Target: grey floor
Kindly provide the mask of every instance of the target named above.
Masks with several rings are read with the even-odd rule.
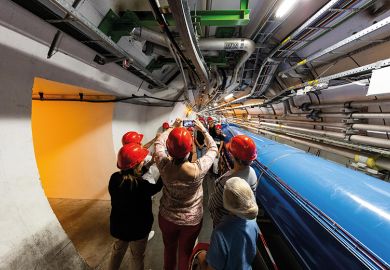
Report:
[[[107,269],[110,253],[111,246],[114,239],[109,235],[109,227],[110,201],[92,200],[55,199],[49,199],[52,208],[65,231],[74,244],[80,254],[92,269]],[[161,193],[154,197],[153,202],[153,209],[155,220],[153,227],[155,234],[154,238],[148,242],[145,261],[145,269],[153,269],[157,270],[162,269],[163,261],[163,246],[161,232],[158,226],[157,215]],[[208,186],[211,181],[207,179],[204,182],[204,217],[202,230],[198,238],[198,242],[209,242],[212,229],[212,223],[210,215],[207,209],[208,193]],[[128,251],[121,265],[121,269],[130,269],[129,263],[131,258]]]

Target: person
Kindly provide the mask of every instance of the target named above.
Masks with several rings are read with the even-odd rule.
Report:
[[[188,159],[191,163],[193,159],[193,152],[194,154],[193,148],[192,148],[189,155]],[[194,129],[191,127],[187,127],[187,129],[190,133],[192,137],[193,139],[194,137]]]
[[[231,139],[229,143],[225,146],[229,153],[230,152],[233,157],[234,166],[232,170],[227,172],[215,181],[214,190],[210,197],[208,206],[213,222],[215,228],[221,221],[223,217],[229,213],[223,206],[223,202],[222,198],[225,182],[232,177],[241,177],[249,184],[254,194],[257,186],[257,177],[255,171],[250,166],[253,160],[255,160],[257,156],[256,146],[252,139],[245,135],[237,135]]]
[[[144,161],[144,165],[142,168],[142,177],[143,179],[148,181],[153,184],[157,182],[160,177],[160,174],[158,169],[156,165],[155,165],[151,155],[149,154],[145,157]],[[144,136],[143,134],[133,131],[129,131],[122,136],[122,145],[124,145],[134,143],[142,146],[142,140]],[[157,133],[155,137],[150,141],[143,146],[143,147],[147,149],[151,147],[154,142],[159,135],[159,133]],[[153,230],[149,232],[148,240],[150,240],[153,238],[155,234],[154,230]]]
[[[131,143],[136,143],[141,145],[142,144],[142,140],[144,136],[143,134],[133,131],[129,131],[122,136],[122,145],[123,145]],[[152,140],[142,146],[148,150],[153,144],[157,138],[158,134],[156,134],[156,135]]]
[[[208,125],[208,129],[209,133],[213,139],[214,138],[216,137],[216,132],[214,120],[212,117],[208,117],[207,119]]]
[[[162,130],[163,132],[170,128],[170,126],[168,122],[164,122],[162,125]]]
[[[244,179],[238,177],[234,177],[227,180],[224,186],[223,197],[223,207],[229,211],[228,215],[224,217],[223,221],[213,230],[210,241],[207,253],[203,252],[198,255],[199,263],[202,269],[227,270],[248,269],[252,269],[252,264],[255,258],[257,249],[256,243],[259,233],[259,229],[256,222],[256,218],[258,213],[258,207],[253,193],[249,185]]]
[[[118,153],[117,167],[121,170],[111,175],[108,188],[111,198],[110,231],[111,235],[116,239],[113,244],[109,266],[109,270],[119,269],[124,256],[129,245],[132,255],[132,263],[133,269],[144,270],[144,259],[146,246],[153,222],[152,204],[151,197],[162,189],[162,182],[160,179],[156,184],[152,184],[147,181],[142,179],[142,168],[144,164],[144,160],[149,151],[138,144],[132,143],[123,146]]]
[[[218,153],[213,165],[213,173],[217,175],[218,175],[219,171],[219,161],[224,145],[224,141],[226,136],[222,133],[222,127],[220,124],[216,124],[215,127],[216,134],[214,138],[214,142],[215,141],[218,148]]]
[[[160,176],[159,172],[150,154],[148,154],[145,158],[142,177],[151,183],[156,183],[156,182]],[[122,136],[122,145],[133,143],[137,144],[142,145],[142,140],[144,136],[143,134],[133,131],[129,131]],[[143,147],[147,149],[150,148],[155,141],[159,134],[157,133],[155,137],[150,141],[143,146]],[[151,234],[154,234],[153,230]]]
[[[188,261],[193,247],[202,225],[203,209],[203,195],[202,182],[205,175],[212,165],[218,150],[214,141],[208,133],[206,128],[201,124],[199,120],[194,120],[195,128],[202,132],[205,137],[207,152],[203,157],[193,162],[188,162],[188,156],[192,148],[193,140],[191,135],[186,128],[181,127],[181,120],[177,119],[174,124],[174,128],[166,131],[159,137],[155,143],[155,161],[160,172],[164,185],[159,212],[159,225],[162,233],[164,246],[164,270],[175,270],[177,263],[179,270],[187,270],[188,266]],[[169,156],[165,153],[167,149]],[[178,253],[178,263],[176,261]]]
[[[195,140],[197,158],[199,159],[200,158],[206,153],[205,139],[202,131],[195,130],[195,137],[194,142]],[[205,125],[205,122],[203,117],[198,117],[199,121],[204,125]]]

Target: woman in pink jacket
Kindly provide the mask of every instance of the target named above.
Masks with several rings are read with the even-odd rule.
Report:
[[[202,182],[205,175],[212,165],[218,150],[215,143],[203,125],[197,119],[195,122],[195,128],[204,134],[207,151],[203,157],[193,162],[189,162],[188,158],[193,146],[193,138],[189,131],[185,128],[179,127],[182,121],[178,119],[175,123],[173,129],[171,128],[161,134],[155,143],[155,160],[164,184],[162,197],[160,202],[159,221],[159,225],[162,232],[164,247],[164,270],[172,270],[176,269],[176,255],[178,249],[178,262],[179,270],[187,270],[189,258],[202,225],[203,209],[203,193]],[[169,156],[165,153],[168,152]]]

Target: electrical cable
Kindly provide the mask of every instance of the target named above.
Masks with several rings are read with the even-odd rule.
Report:
[[[160,11],[158,6],[156,2],[158,0],[149,0],[149,3],[152,9],[152,11],[156,19],[160,26],[167,36],[183,60],[188,66],[196,75],[200,80],[199,75],[195,72],[195,68],[191,65],[191,63],[184,55],[176,41],[173,36],[173,35],[169,29],[167,22],[164,16]]]
[[[160,101],[175,103],[182,102],[186,101],[184,100],[172,100],[160,98],[149,96],[145,94],[142,96],[138,96],[134,95],[126,97],[122,97],[111,99],[104,100],[94,99],[85,99],[85,97],[82,93],[78,94],[80,95],[80,99],[74,98],[45,98],[43,93],[41,92],[39,93],[40,97],[33,97],[32,100],[45,101],[72,101],[77,102],[98,103],[112,103],[135,99],[152,99]]]

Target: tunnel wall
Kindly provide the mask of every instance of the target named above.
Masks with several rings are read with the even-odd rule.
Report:
[[[129,106],[128,104],[118,103],[115,105],[112,129],[115,153],[117,153],[122,145],[121,140],[123,134],[129,131],[136,131],[141,133],[144,135],[143,142],[145,144],[155,137],[156,133],[162,131],[161,128],[163,122],[167,121],[171,125],[177,117],[184,118],[185,116],[185,105],[181,103],[177,103],[174,107],[159,107],[139,106],[135,105]],[[149,123],[146,126],[145,123]]]
[[[125,95],[151,93],[141,90],[136,92],[142,81],[113,63],[105,66],[97,66],[92,60],[96,53],[83,45],[65,35],[61,42],[60,47],[51,59],[46,58],[49,47],[55,33],[56,29],[10,1],[1,1],[0,18],[0,90],[0,213],[0,269],[84,269],[88,268],[61,227],[48,202],[43,190],[34,154],[31,123],[31,114],[32,106],[31,95],[34,78],[38,77],[106,92]]]
[[[31,125],[31,92],[33,81],[30,71],[25,70],[15,62],[0,61],[0,139],[0,216],[0,269],[61,269],[63,265],[67,265],[70,269],[85,269],[85,265],[61,227],[46,198],[40,182],[33,149]],[[0,50],[3,57],[4,50]]]

